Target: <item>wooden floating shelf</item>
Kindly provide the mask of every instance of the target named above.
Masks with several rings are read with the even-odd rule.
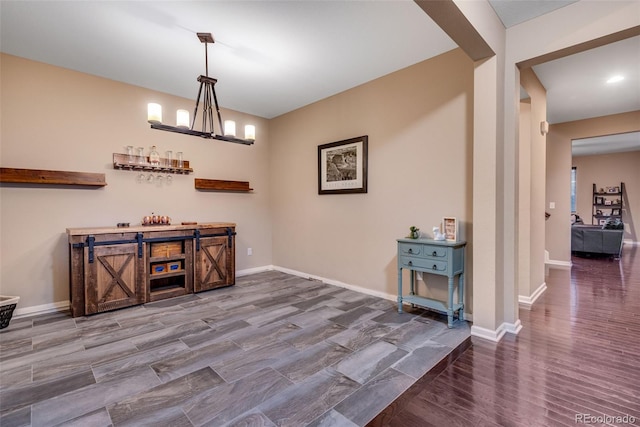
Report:
[[[219,180],[203,179],[195,178],[195,189],[200,190],[216,191],[237,192],[249,192],[254,190],[249,187],[249,181],[239,181]]]
[[[70,171],[41,170],[35,169],[0,168],[0,182],[5,183],[32,184],[59,185],[102,187],[107,185],[105,178],[105,174],[101,173],[74,172]]]
[[[172,159],[170,167],[168,164],[167,159],[163,158],[160,159],[160,165],[151,165],[148,156],[140,156],[134,155],[130,156],[126,154],[113,153],[113,159],[114,169],[140,171],[154,171],[170,173],[188,174],[194,171],[190,168],[189,161],[185,160],[183,162],[183,167],[178,167],[176,159]]]

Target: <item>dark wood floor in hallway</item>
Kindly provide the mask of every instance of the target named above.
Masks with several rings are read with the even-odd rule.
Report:
[[[367,425],[374,426],[511,426],[640,425],[640,247],[625,245],[622,258],[618,260],[572,257],[572,268],[549,268],[546,275],[547,290],[530,310],[519,309],[523,327],[518,336],[507,334],[498,345],[475,337],[436,366]]]

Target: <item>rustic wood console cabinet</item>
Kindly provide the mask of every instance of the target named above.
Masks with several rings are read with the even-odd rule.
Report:
[[[113,227],[91,228],[67,228],[70,254],[70,304],[72,317],[87,315],[235,284],[235,223],[205,223],[196,225],[141,226],[121,228]]]

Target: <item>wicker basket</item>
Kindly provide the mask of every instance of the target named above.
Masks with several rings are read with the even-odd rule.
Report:
[[[0,329],[3,329],[7,327],[12,317],[13,312],[20,298],[21,297],[0,296]]]

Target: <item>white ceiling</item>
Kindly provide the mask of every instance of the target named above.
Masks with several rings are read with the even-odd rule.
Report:
[[[536,17],[548,13],[577,1],[578,0],[528,0],[524,1],[504,0],[488,0],[505,27],[508,28]]]
[[[621,134],[601,136],[581,139],[572,140],[572,156],[579,156],[605,154],[627,152],[640,150],[640,132],[631,132]]]
[[[198,86],[196,77],[205,73],[204,46],[196,36],[197,32],[211,32],[217,42],[209,47],[209,75],[218,79],[216,90],[221,106],[268,118],[274,117],[453,49],[457,46],[413,1],[50,1],[20,1],[1,1],[1,48],[4,52],[196,100]]]
[[[192,99],[197,95],[197,75],[204,74],[204,47],[195,36],[195,32],[212,32],[216,41],[209,49],[209,74],[219,80],[216,89],[221,106],[267,118],[274,117],[453,49],[457,45],[412,1],[57,1],[0,0],[0,51],[7,53]],[[640,36],[636,38],[536,66],[534,70],[548,91],[548,122],[556,123],[640,109]],[[491,4],[507,28],[564,6],[574,1],[490,0]],[[616,71],[628,73],[628,78],[616,86],[601,83]]]
[[[640,36],[630,38],[532,67],[534,71],[547,91],[547,119],[551,124],[640,110]],[[624,76],[624,80],[614,83],[607,83],[608,79],[615,75]]]

